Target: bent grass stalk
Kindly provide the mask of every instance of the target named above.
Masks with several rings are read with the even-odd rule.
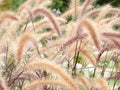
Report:
[[[98,84],[99,89],[106,90],[108,90],[108,85],[107,85],[105,80],[102,78],[94,78],[93,81],[96,85],[97,86]]]
[[[89,34],[90,34],[92,39],[93,39],[95,45],[98,50],[100,49],[99,40],[99,36],[97,35],[95,27],[93,27],[92,22],[91,24],[90,20],[85,19],[84,18],[83,23],[86,27],[89,32]]]
[[[72,3],[71,7],[73,7],[74,11],[73,9],[74,13],[73,11],[74,15],[72,15],[76,18],[77,18],[78,12],[79,0],[71,0],[71,5]]]
[[[34,90],[38,87],[48,85],[56,86],[60,86],[65,88],[65,87],[69,89],[71,88],[69,87],[64,83],[60,81],[54,80],[35,80],[34,82],[30,83],[30,84],[23,87],[23,90]]]
[[[24,33],[20,38],[18,42],[18,46],[16,52],[16,63],[20,62],[22,54],[23,49],[27,42],[30,41],[31,41],[36,48],[38,52],[39,52],[36,40],[35,39],[32,34],[28,33]]]
[[[42,61],[38,60],[34,60],[36,61],[32,61],[28,63],[23,67],[24,71],[36,69],[40,69],[49,70],[51,72],[53,72],[59,75],[71,89],[72,90],[78,90],[78,88],[75,83],[73,79],[64,71],[59,67],[56,65],[48,61],[46,61],[40,60]]]
[[[32,13],[35,17],[36,16],[40,13],[41,13],[47,16],[51,22],[54,26],[55,30],[56,29],[58,36],[61,36],[60,30],[58,25],[56,21],[57,20],[53,18],[55,18],[47,9],[43,8],[37,8],[33,10]]]
[[[48,8],[52,1],[48,0],[27,0],[19,7],[16,13],[10,11],[2,12],[0,15],[0,41],[1,39],[0,46],[1,44],[0,51],[0,56],[1,60],[0,65],[0,69],[1,77],[5,76],[5,80],[1,81],[0,84],[0,90],[9,90],[4,87],[8,87],[13,90],[17,88],[18,89],[22,89],[22,82],[26,81],[31,82],[27,87],[27,83],[23,83],[24,89],[35,89],[41,85],[46,85],[48,84],[54,87],[54,86],[58,85],[59,90],[59,85],[66,89],[79,90],[78,86],[83,86],[84,89],[89,90],[91,86],[96,89],[106,90],[109,85],[104,78],[105,74],[109,69],[110,78],[114,74],[113,70],[115,67],[115,65],[111,65],[106,68],[102,68],[101,63],[103,64],[105,59],[110,58],[115,59],[117,58],[113,56],[119,55],[120,45],[120,34],[118,31],[114,31],[114,25],[119,24],[120,18],[119,8],[114,8],[111,6],[103,6],[99,8],[94,8],[92,4],[91,4],[93,0],[86,0],[80,7],[79,0],[70,0],[73,7],[69,7],[69,8],[65,13],[61,14],[60,18],[54,15]],[[86,75],[83,70],[85,68],[89,65],[88,62],[94,65],[95,67],[93,76],[91,76],[91,72],[88,71],[89,77],[85,79]],[[54,80],[49,80],[49,77],[35,70],[42,69],[50,72],[51,77],[55,74],[57,78],[52,79]],[[29,42],[32,43],[37,50],[32,49],[23,52]],[[73,66],[75,69],[75,73],[77,78],[80,82],[77,83],[78,80],[71,78]],[[42,39],[47,41],[46,46],[43,46],[41,42],[37,43],[37,41]],[[59,67],[58,63],[65,68],[68,64],[69,73],[64,71],[63,68]],[[34,22],[33,19],[35,20],[38,15],[45,16],[44,19],[40,19]],[[15,61],[15,67],[19,66],[19,61],[23,66],[23,68],[18,67],[20,71],[17,68],[13,67],[14,59]],[[46,59],[51,60],[52,56],[57,65],[49,61],[42,61]],[[66,21],[67,17],[73,15],[74,19]],[[74,42],[82,40],[81,47]],[[106,51],[110,54],[107,58],[103,57]],[[82,59],[88,59],[83,61],[76,60],[79,58],[79,55],[82,56]],[[9,49],[5,46],[5,42],[10,42]],[[116,52],[112,57],[110,52],[113,50]],[[18,33],[18,28],[22,29],[23,33]],[[102,70],[102,74],[99,79],[96,74],[101,74]],[[38,79],[39,77],[39,80],[33,82],[30,80]],[[39,58],[39,52],[41,56],[41,61],[37,58]],[[113,16],[106,17],[109,13]],[[98,71],[100,68],[100,72],[96,72],[96,68]],[[115,82],[113,88],[117,86]],[[46,31],[41,33],[42,29]],[[15,47],[17,49],[15,53],[14,51]],[[78,66],[76,65],[81,65],[82,69]],[[71,62],[76,59],[75,63]],[[8,86],[3,84],[4,81]],[[20,72],[17,76],[16,72]],[[24,63],[26,59],[28,62]],[[21,69],[24,70],[22,74]],[[90,80],[91,77],[95,79]],[[36,32],[30,32],[34,30]],[[9,74],[3,74],[7,72]],[[18,43],[16,46],[16,41]],[[24,55],[22,54],[28,52]],[[8,62],[5,61],[6,58]],[[33,36],[37,36],[37,38]],[[14,55],[10,55],[14,53]],[[94,85],[92,86],[92,82]],[[27,75],[32,74],[29,76]],[[31,19],[32,23],[30,21]],[[42,79],[45,78],[45,80]],[[79,76],[80,73],[80,78]]]
[[[4,13],[0,15],[0,25],[4,20],[9,19],[16,21],[18,21],[18,19],[15,14],[14,14],[11,12],[4,12]]]
[[[9,89],[6,84],[5,79],[4,80],[2,76],[0,79],[0,90],[9,90]]]

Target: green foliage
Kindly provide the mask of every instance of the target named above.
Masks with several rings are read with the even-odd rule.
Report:
[[[41,16],[38,16],[36,17],[31,21],[35,22],[39,21],[41,18]]]
[[[26,26],[27,22],[22,23],[20,24],[18,29],[17,30],[17,34],[19,34],[19,33],[24,26],[25,24]]]
[[[117,31],[120,31],[120,24],[117,24],[112,27]]]
[[[105,18],[109,18],[115,15],[116,14],[110,13],[108,13],[105,17]]]
[[[41,30],[37,31],[37,34],[41,34],[45,32],[45,30],[43,29],[39,29]]]
[[[3,0],[2,4],[0,4],[0,10],[5,10],[10,9],[11,10],[16,11],[19,6],[24,2],[27,0]]]
[[[14,58],[14,54],[11,53],[7,64],[6,67],[7,65],[6,72],[7,73],[5,73],[7,77],[10,77],[13,69],[15,66]]]
[[[118,7],[120,7],[120,0],[110,0],[112,1],[112,5]]]
[[[41,39],[40,42],[41,43],[43,47],[45,47],[47,43],[47,40],[43,39]]]
[[[66,20],[67,22],[65,23],[67,23],[72,20],[72,16],[69,16]]]
[[[96,0],[95,5],[100,5],[111,4],[112,6],[119,7],[120,5],[120,0]]]
[[[78,61],[76,62],[81,63],[83,63],[84,62],[84,58],[82,56],[78,56]]]
[[[0,10],[6,10],[10,9],[11,10],[16,11],[17,9],[20,5],[21,4],[27,0],[3,0],[2,4],[0,4]],[[53,2],[51,6],[50,5],[51,9],[60,9],[61,12],[65,12],[68,8],[70,3],[70,0],[52,0]],[[96,6],[98,6],[110,3],[112,5],[116,7],[119,7],[120,5],[120,1],[118,0],[95,0],[97,1],[93,4]],[[85,2],[83,1],[85,0],[80,0],[81,3]]]
[[[8,0],[9,4],[9,7],[10,9],[16,11],[14,10],[18,10],[17,9],[20,5],[21,4],[26,0]]]
[[[52,36],[52,40],[56,40],[58,38],[56,36]]]
[[[61,12],[65,12],[65,9],[66,11],[69,5],[69,0],[52,0],[53,2],[51,6],[51,9],[60,9]]]
[[[81,86],[80,86],[80,90],[86,90]]]
[[[67,22],[64,24],[58,24],[60,28],[61,32],[61,36],[63,40],[63,38],[65,38],[65,42],[64,40],[60,42],[59,41],[61,38],[56,36],[56,34],[54,34],[51,36],[47,38],[39,38],[38,49],[41,44],[44,48],[49,47],[49,45],[48,43],[51,42],[55,41],[55,44],[58,39],[58,44],[59,43],[61,44],[56,47],[53,43],[53,45],[51,44],[50,46],[54,46],[53,47],[48,49],[54,50],[55,54],[53,58],[55,62],[55,60],[60,64],[65,65],[70,73],[71,75],[72,73],[73,77],[78,75],[82,75],[89,78],[85,78],[89,80],[88,82],[92,80],[91,77],[94,78],[101,76],[101,77],[110,78],[114,79],[113,81],[109,80],[111,85],[111,86],[118,85],[120,82],[114,78],[112,78],[116,73],[117,72],[113,72],[118,70],[120,65],[116,58],[113,62],[111,58],[113,58],[112,53],[109,57],[106,53],[106,57],[103,59],[104,58],[100,58],[100,59],[94,67],[90,64],[89,65],[87,61],[89,57],[89,56],[87,53],[84,53],[88,58],[85,57],[76,52],[78,47],[80,47],[81,45],[81,42],[77,44],[76,45],[76,50],[74,51],[72,51],[70,58],[67,56],[65,56],[70,54],[68,53],[67,55],[66,49],[69,46],[71,50],[72,49],[70,44],[72,44],[71,41],[69,45],[69,42],[71,40],[78,41],[80,34],[79,36],[78,27],[77,32],[74,30],[76,26],[75,24],[78,24],[78,18],[74,20],[75,19],[71,16],[67,18]],[[28,78],[22,78],[21,80],[21,76],[17,75],[17,73],[22,75],[23,76],[25,75],[20,73],[22,72],[16,70],[17,64],[15,64],[16,57],[20,56],[15,54],[14,55],[14,50],[10,50],[14,47],[11,48],[12,45],[8,45],[8,51],[5,58],[7,62],[6,63],[5,74],[7,78],[6,79],[10,84],[9,86],[13,88],[12,90],[16,90],[20,89],[21,85],[20,86],[21,81],[25,81],[25,85],[27,81],[32,81],[32,80],[31,76],[27,75],[24,76]],[[15,43],[13,44],[16,44],[16,40],[18,40],[18,38],[22,36],[23,30],[20,29],[22,29],[30,22],[31,24],[31,21],[33,25],[36,25],[35,22],[38,22],[42,19],[40,18],[42,17],[38,16],[29,21],[26,20],[27,18],[21,22],[21,21],[20,22],[19,26],[16,31],[17,32],[13,32],[14,37],[11,37],[11,35],[10,35],[10,39],[15,37],[16,35]],[[69,2],[71,1],[67,0],[53,0],[53,2],[51,6],[49,7],[52,9],[60,9],[61,12],[65,12],[67,10]],[[15,11],[17,10],[18,6],[26,0],[8,0],[10,1],[4,0],[3,7],[5,8],[2,10],[6,10],[9,9]],[[75,33],[78,33],[73,37],[76,39],[76,35],[78,40],[74,40],[71,35],[70,39],[69,37],[64,37],[67,33],[68,28],[65,26],[65,29],[61,30],[62,25],[68,25],[66,24],[71,25],[70,21],[75,21],[71,23],[74,23],[72,27],[73,27],[73,34]],[[46,71],[42,73],[38,70],[33,70],[34,74],[36,74],[35,77],[42,79],[44,78],[47,79],[51,78],[57,80],[57,77],[54,77],[54,74],[50,73],[49,75],[45,74],[47,73]],[[21,54],[22,57],[22,55],[24,56],[21,61],[23,60],[23,64],[28,64],[29,60],[33,59],[32,52],[32,50],[34,54],[34,48],[33,50],[30,46],[30,50],[27,50],[27,52]],[[41,28],[33,32],[39,34],[36,36],[39,36],[43,34],[43,33],[50,32],[52,29],[49,27]],[[96,49],[93,50],[92,47],[91,49],[92,43],[83,43],[84,47],[80,48],[81,50],[85,48],[85,51],[87,48],[94,52]],[[43,57],[41,58],[45,58],[49,60],[50,59],[51,61],[51,57],[49,58],[49,52],[47,53],[42,52],[38,50],[38,55],[42,55]],[[108,13],[103,19],[103,20],[110,17],[115,17],[114,16],[111,11],[111,13]],[[95,55],[95,59],[96,58],[99,56],[99,52],[102,56],[101,51],[100,53],[97,49],[98,55],[91,52],[90,57]],[[101,48],[99,49],[102,49],[102,41],[103,43],[105,42],[100,39],[101,40],[100,44]],[[118,25],[114,27],[119,30],[120,26],[120,25]],[[17,47],[21,47],[22,45],[24,49],[26,43],[22,43],[24,44]],[[95,30],[91,30],[92,33],[90,33],[91,37]],[[15,26],[13,22],[14,27],[10,26],[10,29],[15,29],[14,26]],[[80,86],[80,90],[84,90],[84,87]],[[39,58],[40,57],[36,55],[36,53],[35,52],[35,58]],[[25,70],[24,72],[28,70],[26,70],[26,66],[21,70]],[[97,2],[96,5],[102,5],[104,4],[99,4],[98,0]],[[62,46],[63,46],[66,45],[65,47],[65,48],[61,49],[61,45]],[[53,90],[55,88],[50,87],[49,90]],[[86,36],[85,41],[88,39],[89,40],[89,36],[88,38]],[[3,42],[3,51],[5,46],[5,45]],[[61,72],[60,75],[61,77],[64,72]],[[9,24],[7,27],[7,31],[9,28]],[[84,1],[85,0],[81,0],[82,4]],[[106,0],[106,2],[105,1],[103,2],[107,3],[109,2]],[[13,84],[9,82],[13,81],[14,80]],[[16,81],[13,79],[17,77]],[[16,17],[18,15],[16,11]],[[89,29],[87,25],[85,27]],[[60,52],[58,51],[60,48],[61,50]],[[7,21],[12,25],[11,22]],[[34,41],[34,39],[30,39],[33,41]],[[110,51],[114,49],[113,47]],[[67,62],[69,64],[66,64],[66,60]],[[20,71],[21,69],[23,67],[20,67]],[[22,20],[22,17],[19,19]],[[82,16],[80,19],[81,19],[82,22]],[[30,27],[33,29],[33,26]],[[25,37],[25,41],[27,41],[26,39]],[[68,41],[67,44],[66,43],[66,41]],[[86,48],[85,45],[86,44],[87,47]],[[57,72],[56,68],[55,71],[56,72]],[[3,36],[4,34],[0,35]],[[15,52],[18,53],[19,55],[19,52]],[[111,19],[113,20],[115,18]],[[95,20],[93,19],[92,19],[93,21]],[[2,26],[5,27],[5,26],[6,25]],[[18,35],[15,34],[18,33]],[[86,34],[89,35],[89,33]],[[6,51],[2,52],[5,53],[5,52]],[[92,62],[93,64],[95,63],[93,62]],[[40,63],[39,67],[41,65]],[[16,71],[16,73],[13,72]],[[97,23],[99,22],[94,22]],[[106,26],[108,25],[103,25]],[[94,39],[96,36],[95,34],[95,36]],[[89,46],[90,44],[90,47],[88,47]],[[89,52],[89,50],[87,51],[88,52]],[[107,77],[104,76],[106,75]],[[63,89],[66,90],[68,89]],[[73,90],[75,89],[70,89]],[[27,59],[27,63],[26,61]]]
[[[2,1],[2,3],[0,5],[0,10],[5,10],[9,9],[9,5],[8,0],[6,0]]]
[[[110,60],[111,59],[107,58],[103,61],[103,67],[107,68],[110,62]]]
[[[109,83],[111,87],[112,86],[113,86],[116,80],[112,79],[111,79]],[[117,80],[116,85],[119,86],[120,86],[120,80]]]

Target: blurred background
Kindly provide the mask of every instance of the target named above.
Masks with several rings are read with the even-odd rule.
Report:
[[[20,5],[27,0],[0,0],[0,11],[10,10],[15,11],[17,11],[17,9],[19,6]],[[62,13],[66,11],[64,10],[67,10],[71,0],[52,0],[53,2],[51,6],[49,7],[52,9],[59,9]],[[110,4],[114,7],[120,7],[120,0],[95,0],[95,2],[93,4],[95,7],[96,8],[106,4]],[[80,0],[81,3],[85,1],[84,0]]]

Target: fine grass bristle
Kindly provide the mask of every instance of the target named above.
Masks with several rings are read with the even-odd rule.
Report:
[[[34,81],[28,85],[27,84],[24,88],[23,86],[23,90],[36,90],[37,86],[38,87],[47,85],[56,86],[54,87],[59,86],[66,88],[70,89],[69,88],[71,87],[69,87],[64,83],[60,81],[56,80],[36,80]]]
[[[97,89],[106,90],[108,90],[107,81],[106,83],[105,79],[101,78],[94,78],[93,80],[94,84]],[[93,87],[94,87],[94,86],[93,85]]]
[[[0,90],[9,90],[9,88],[7,87],[5,82],[3,78],[0,78]]]
[[[99,21],[103,19],[106,14],[106,12],[107,14],[110,8],[110,7],[111,6],[107,5],[103,7],[99,13],[97,19],[96,17],[96,22],[100,23],[98,22],[101,22]]]
[[[48,0],[46,2],[45,0],[42,4],[41,2],[41,6],[42,6],[46,7],[51,5],[52,3],[52,1]]]
[[[115,26],[113,25],[119,24],[120,18],[120,17],[116,17],[115,19],[111,20],[108,24],[108,26]]]
[[[96,15],[100,12],[100,9],[98,8],[93,10],[92,10],[85,15],[85,17],[89,17],[88,18],[92,17]]]
[[[98,55],[97,58],[97,62],[99,62],[101,57],[103,53],[113,47],[111,46],[113,45],[108,44],[106,45],[100,50]]]
[[[45,18],[43,19],[38,22],[34,23],[34,27],[33,29],[33,25],[32,25],[26,28],[30,31],[36,31],[40,29],[41,27],[41,29],[44,28],[53,28],[49,22],[48,19]],[[23,29],[24,29],[24,28],[23,27]]]
[[[24,33],[20,38],[18,42],[18,45],[16,53],[16,62],[20,62],[22,54],[23,49],[27,42],[30,41],[32,42],[34,46],[38,49],[37,43],[34,37],[31,33]]]
[[[85,0],[84,4],[82,6],[80,14],[80,17],[82,17],[85,13],[88,6],[93,0]]]
[[[118,32],[103,32],[102,35],[109,38],[118,38],[119,40],[120,36],[120,33]]]
[[[111,39],[112,43],[110,44],[114,43],[113,44],[116,48],[120,49],[120,44],[119,40],[113,39]]]
[[[32,13],[35,17],[36,16],[39,14],[42,14],[48,17],[51,22],[54,26],[55,30],[56,29],[58,36],[61,36],[60,30],[56,20],[55,18],[47,9],[43,8],[37,8],[33,10]]]
[[[96,32],[96,30],[94,26],[93,27],[92,22],[89,21],[91,20],[85,19],[84,18],[83,23],[86,27],[88,31],[91,36],[91,38],[92,38],[97,49],[99,50],[100,48],[98,36]]]
[[[87,34],[85,32],[84,34],[78,35],[75,36],[63,44],[63,45],[62,49],[67,47],[68,46],[69,46],[78,40],[81,40],[87,36]],[[77,34],[78,34],[78,33],[77,32]]]
[[[4,12],[4,13],[0,15],[0,25],[5,19],[9,19],[17,21],[18,19],[15,14],[14,14],[11,12]]]
[[[70,88],[72,90],[78,90],[77,86],[76,86],[74,81],[66,72],[62,70],[63,69],[58,66],[48,61],[39,60],[35,60],[33,61],[32,61],[28,63],[23,67],[24,71],[36,69],[40,69],[49,70],[50,72],[54,72],[56,74],[60,76],[58,77],[62,77],[60,78],[64,80],[66,84],[65,85],[67,84]]]
[[[89,87],[87,79],[83,76],[79,76],[78,79],[78,80],[82,86],[83,86],[85,90],[89,90]]]
[[[60,15],[61,18],[66,18],[72,15],[73,11],[74,10],[70,10]]]
[[[88,58],[89,62],[91,62],[95,67],[96,65],[96,60],[94,56],[90,53],[91,52],[85,49],[80,49],[80,53],[86,57]]]
[[[79,0],[71,0],[71,8],[72,6],[74,10],[73,11],[74,15],[72,16],[77,17],[78,13]]]
[[[112,7],[112,3],[102,5],[98,5],[99,2],[92,0],[31,0],[0,0],[0,2],[3,1],[0,5],[0,67],[0,90],[46,90],[103,90],[114,89],[118,90],[120,87],[117,79],[119,79],[120,53],[120,8]],[[5,11],[3,9],[5,5]],[[12,3],[11,1],[16,1]]]
[[[45,29],[43,28],[51,28],[53,31],[54,29],[53,25],[52,27],[50,21],[46,18],[43,19],[38,22],[36,22],[34,23],[34,27],[33,29],[33,25],[32,25],[26,28],[30,31],[34,31],[33,30],[35,31],[41,29],[39,28],[43,29],[41,28]],[[57,18],[56,22],[57,20],[59,23],[60,24],[64,22],[65,21],[60,18]],[[23,26],[23,28],[22,31],[24,28]]]

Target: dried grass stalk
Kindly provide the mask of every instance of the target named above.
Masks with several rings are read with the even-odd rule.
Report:
[[[41,60],[43,61],[37,60],[33,61],[32,61],[28,63],[27,63],[23,69],[26,71],[27,70],[40,69],[48,70],[57,74],[66,82],[63,84],[67,85],[66,84],[70,87],[71,90],[78,90],[78,89],[74,81],[69,75],[69,73],[68,75],[65,71],[61,70],[63,69],[58,66],[48,61],[45,61]]]
[[[52,80],[36,80],[34,81],[28,85],[24,87],[23,86],[23,90],[36,90],[37,87],[48,85],[57,86],[65,87],[69,89],[69,87],[64,83],[60,81]]]
[[[14,14],[11,12],[4,12],[4,13],[0,15],[0,25],[5,19],[9,19],[17,21],[18,19],[15,14]]]
[[[97,38],[99,38],[96,32],[96,30],[94,26],[93,26],[91,21],[90,23],[90,20],[85,19],[84,18],[83,23],[87,28],[87,30],[88,30],[90,35],[91,35],[92,40],[93,39],[95,45],[98,50],[100,49],[99,43],[99,39]]]
[[[95,78],[93,79],[94,85],[93,87],[103,90],[108,90],[107,81],[106,83],[105,79],[101,78]]]
[[[56,30],[58,35],[61,36],[60,30],[57,22],[55,18],[47,9],[43,8],[37,8],[33,10],[32,13],[35,17],[36,16],[40,13],[46,15],[49,19],[53,25]]]
[[[91,54],[91,52],[85,49],[80,49],[80,53],[82,54],[87,58],[88,58],[89,61],[95,66],[96,66],[96,61],[95,57]]]
[[[2,78],[0,80],[0,90],[9,90],[9,89],[6,84],[5,80]]]
[[[34,37],[31,33],[24,33],[20,38],[18,42],[18,46],[16,52],[16,61],[17,63],[20,62],[22,54],[23,49],[27,42],[30,41],[32,42],[34,46],[38,49],[37,43]]]
[[[71,0],[72,4],[71,7],[73,7],[74,11],[73,9],[74,13],[74,17],[77,17],[78,12],[79,0]]]
[[[86,10],[88,6],[93,0],[85,0],[84,4],[82,6],[80,16],[83,16],[86,11]]]
[[[106,6],[104,6],[100,11],[97,18],[96,19],[97,22],[101,22],[99,21],[102,20],[106,14],[106,12],[107,14],[110,8],[110,6],[108,5]]]
[[[89,86],[88,83],[87,78],[86,78],[83,76],[79,76],[78,78],[78,82],[80,82],[80,83],[84,88],[85,90],[89,90]]]

